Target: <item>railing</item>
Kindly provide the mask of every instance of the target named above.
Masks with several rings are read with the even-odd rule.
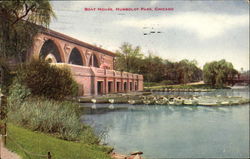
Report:
[[[137,74],[133,74],[133,77],[134,79],[138,79],[138,75]]]
[[[135,74],[127,72],[122,72],[114,70],[104,69],[95,67],[81,66],[72,64],[58,63],[54,63],[52,64],[60,67],[67,66],[65,67],[69,66],[73,73],[73,75],[80,75],[91,76],[89,75],[100,76],[117,77],[133,79],[138,79],[143,80],[143,76],[138,74]]]
[[[92,67],[91,68],[93,71],[95,76],[105,76],[106,74],[105,70],[100,68]]]
[[[126,72],[122,72],[122,77],[126,77],[127,78],[128,77],[128,73]]]
[[[128,78],[132,79],[133,78],[133,74],[132,73],[128,73]]]
[[[115,76],[121,77],[119,76],[121,76],[121,72],[117,71],[115,71]]]
[[[106,70],[106,75],[109,75],[114,76],[115,75],[115,71],[113,70]]]
[[[22,145],[18,143],[13,139],[9,136],[8,137],[8,141],[11,141],[13,143],[22,151],[27,155],[29,155],[31,159],[31,155],[32,156],[43,158],[52,159],[52,157],[51,152],[48,152],[47,155],[37,154],[30,152],[21,146]]]
[[[91,67],[81,66],[71,65],[70,67],[73,73],[73,74],[78,75],[92,75],[93,74],[90,68]]]

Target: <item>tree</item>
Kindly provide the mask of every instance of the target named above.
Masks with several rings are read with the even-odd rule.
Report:
[[[143,61],[143,65],[141,65],[141,71],[139,73],[143,74],[144,76],[145,81],[150,82],[160,82],[163,78],[164,67],[165,67],[163,63],[163,59],[157,56],[154,56],[153,53],[149,53],[149,55],[145,57],[144,57]]]
[[[176,67],[177,69],[178,74],[180,74],[179,77],[179,83],[183,83],[185,84],[190,82],[199,81],[201,78],[201,69],[200,69],[195,65],[197,65],[197,61],[193,60],[194,61],[190,61],[186,59],[183,60],[182,60],[177,64],[178,66]]]
[[[234,77],[234,76],[239,73],[234,69],[232,63],[228,62],[227,61],[223,59],[224,60],[209,62],[211,63],[206,63],[203,68],[203,78],[205,83],[210,84],[213,86],[219,87],[223,87],[226,83],[226,82]]]
[[[48,0],[32,0],[34,1],[26,0],[14,0],[10,1],[0,1],[0,45],[1,43],[0,52],[0,58],[17,57],[21,61],[23,56],[30,47],[32,45],[33,37],[39,30],[38,24],[39,25],[46,27],[48,26],[50,22],[52,17],[55,17],[55,15],[50,4]]]
[[[117,52],[118,57],[116,59],[115,63],[115,67],[117,70],[124,71],[141,74],[144,76],[144,80],[148,82],[159,82],[164,81],[168,83],[186,83],[196,81],[200,81],[202,78],[202,70],[197,67],[197,63],[195,60],[191,61],[185,59],[178,62],[172,62],[168,60],[164,60],[160,57],[156,56],[151,52],[148,53],[148,56],[145,56],[141,51],[139,46],[134,47],[128,43],[123,43],[119,50]]]
[[[185,59],[178,62],[171,62],[167,60],[165,60],[165,72],[164,79],[167,80],[171,80],[175,82],[173,83],[180,83],[185,84],[187,83],[196,81],[200,81],[202,77],[202,70],[196,66],[197,64],[198,63],[194,60],[190,61],[186,59]]]
[[[34,1],[26,0],[13,0],[11,1],[0,1],[0,59],[3,61],[8,61],[11,57],[11,59],[15,59],[16,62],[23,62],[27,51],[31,46],[33,41],[33,37],[39,32],[39,25],[46,27],[48,26],[50,22],[52,17],[55,17],[55,15],[50,4],[49,0],[32,0]],[[5,69],[3,67],[4,64],[0,61],[1,74],[7,74],[3,73]],[[3,86],[4,80],[1,84],[1,88]]]
[[[133,48],[131,44],[127,43],[123,43],[119,50],[116,51],[117,55],[117,57],[115,61],[115,67],[117,70],[130,72],[135,73],[139,71],[139,67],[141,60],[143,56],[143,55],[139,46],[137,46]]]

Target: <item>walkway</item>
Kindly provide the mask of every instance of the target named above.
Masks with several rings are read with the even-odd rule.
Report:
[[[18,155],[13,152],[10,151],[6,148],[2,146],[2,144],[0,144],[1,146],[0,147],[0,159],[21,159]]]

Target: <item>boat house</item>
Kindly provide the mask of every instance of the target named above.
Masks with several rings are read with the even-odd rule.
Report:
[[[56,65],[67,65],[70,69],[74,78],[78,84],[79,88],[79,96],[92,95],[98,95],[103,94],[123,92],[142,91],[143,89],[143,76],[138,74],[134,74],[127,72],[122,72],[114,70],[114,62],[116,55],[112,52],[96,46],[86,43],[63,34],[49,29],[45,29],[35,36],[32,47],[28,53],[26,58],[31,59],[31,57],[39,58],[43,58],[47,60]]]

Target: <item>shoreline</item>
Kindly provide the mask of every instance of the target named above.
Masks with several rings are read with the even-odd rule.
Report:
[[[113,152],[109,155],[111,155],[111,158],[116,159],[143,159],[143,157],[141,156],[143,153],[144,152],[136,151],[138,152],[133,152],[129,154],[131,155],[126,155],[119,153]]]
[[[80,97],[78,98],[78,102],[81,103],[105,104],[122,104],[139,105],[143,104],[150,105],[158,105],[183,106],[231,106],[250,103],[250,99],[248,98],[232,96],[227,96],[215,95],[211,96],[201,95],[162,95],[156,94],[149,92],[136,92],[138,93],[116,94],[112,94],[100,96]]]

